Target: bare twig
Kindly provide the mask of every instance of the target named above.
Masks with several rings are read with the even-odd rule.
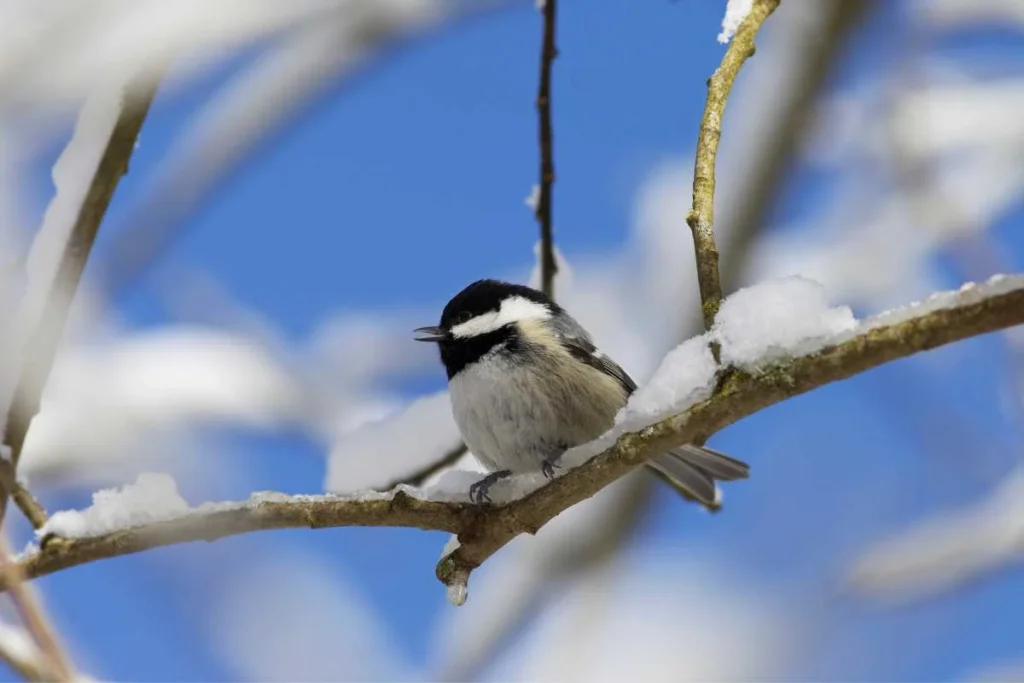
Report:
[[[22,566],[13,561],[5,534],[0,534],[0,574],[2,574],[5,586],[9,589],[12,601],[40,650],[47,659],[47,674],[34,680],[72,681],[75,677],[73,669],[58,640],[56,633],[45,614],[31,587],[26,584]]]
[[[24,513],[34,528],[39,528],[46,520],[46,513],[43,507],[17,479],[14,464],[6,458],[0,458],[0,489],[8,491],[19,507]]]
[[[703,317],[705,329],[710,330],[722,298],[717,249],[714,232],[715,163],[722,130],[722,121],[729,93],[744,62],[755,53],[755,34],[765,20],[780,5],[780,0],[755,0],[751,10],[738,29],[719,66],[708,82],[708,93],[700,126],[696,153],[693,186],[693,206],[686,219],[693,236]]]
[[[955,341],[1024,323],[1024,284],[1012,289],[955,300],[945,307],[921,312],[898,323],[886,324],[882,320],[863,326],[860,332],[845,341],[752,373],[733,371],[726,375],[713,395],[683,412],[634,433],[620,435],[614,446],[525,497],[500,507],[420,500],[399,489],[391,496],[374,499],[319,496],[273,499],[264,496],[249,505],[195,511],[178,518],[82,539],[46,538],[42,549],[22,560],[25,575],[33,578],[96,560],[129,554],[155,547],[222,537],[264,529],[354,526],[402,526],[458,533],[461,546],[438,563],[437,577],[450,586],[467,583],[470,572],[520,533],[534,533],[564,510],[589,497],[658,454],[683,444],[698,442],[733,423],[764,408],[833,381],[844,379],[882,364]]]
[[[124,107],[115,125],[78,213],[68,241],[60,258],[57,274],[46,300],[38,325],[29,338],[26,358],[17,382],[12,403],[7,416],[4,442],[11,450],[12,465],[15,474],[30,424],[39,409],[40,398],[50,372],[72,302],[101,223],[121,177],[127,172],[129,159],[134,149],[138,134],[156,91],[158,80],[152,73],[146,73],[126,88]],[[36,529],[45,522],[45,512],[30,496],[18,495],[16,501]],[[0,522],[4,516],[10,490],[5,486],[0,497]]]
[[[555,178],[551,108],[551,78],[553,63],[558,54],[556,39],[557,0],[545,0],[543,7],[543,33],[537,101],[540,158],[539,195],[535,216],[540,225],[541,241],[540,263],[541,269],[541,290],[549,296],[554,296],[554,279],[558,269],[555,256],[552,220],[553,206],[553,186]]]

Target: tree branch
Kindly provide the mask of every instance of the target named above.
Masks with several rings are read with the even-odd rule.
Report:
[[[541,267],[541,290],[549,296],[554,296],[554,279],[557,272],[557,263],[555,258],[552,220],[553,186],[555,179],[553,152],[553,130],[551,114],[551,76],[553,63],[558,54],[556,39],[557,0],[545,0],[543,4],[544,25],[540,67],[540,74],[537,99],[540,157],[539,195],[536,211],[536,218],[540,225],[541,239],[540,263]]]
[[[73,669],[60,644],[55,631],[50,623],[30,586],[25,584],[25,576],[22,567],[12,559],[5,534],[0,534],[0,574],[3,578],[4,585],[10,589],[12,601],[45,660],[37,663],[21,660],[12,653],[6,653],[3,659],[15,666],[19,666],[23,674],[33,680],[73,681],[76,677]]]
[[[67,568],[106,558],[136,553],[158,547],[198,541],[214,541],[224,537],[262,530],[293,528],[325,528],[355,526],[406,527],[457,533],[473,525],[477,517],[485,514],[485,509],[466,503],[435,502],[409,496],[405,487],[368,499],[328,495],[291,497],[283,494],[256,494],[249,502],[216,505],[206,509],[201,507],[184,515],[163,521],[132,527],[93,537],[70,539],[54,536],[43,537],[42,549],[21,560],[26,577],[36,578]]]
[[[965,338],[1024,323],[1024,283],[1020,283],[1014,290],[925,313],[895,324],[874,326],[869,320],[863,332],[847,340],[753,374],[734,370],[727,374],[712,397],[683,412],[637,432],[620,435],[614,446],[545,486],[508,505],[491,510],[477,525],[459,533],[460,547],[439,562],[436,576],[449,586],[466,582],[471,571],[520,533],[533,533],[562,511],[591,496],[621,476],[667,450],[688,443],[702,443],[718,431],[743,418],[776,403],[831,382],[844,379],[884,363]]]
[[[638,432],[620,435],[613,446],[527,496],[500,507],[418,499],[406,487],[370,500],[356,497],[259,495],[247,503],[200,508],[175,519],[129,528],[90,538],[70,539],[51,537],[44,539],[43,547],[20,562],[27,577],[34,578],[95,560],[130,554],[160,546],[217,538],[265,529],[358,526],[401,526],[457,533],[461,545],[438,564],[437,575],[446,585],[465,588],[470,572],[520,533],[534,533],[564,510],[589,497],[648,460],[673,447],[702,440],[746,416],[830,382],[844,379],[879,365],[952,342],[1024,323],[1024,280],[1013,280],[1014,289],[1002,287],[972,296],[954,297],[945,307],[923,306],[916,315],[888,325],[885,317],[864,322],[853,336],[824,348],[754,372],[728,370],[712,397]]]
[[[55,358],[66,320],[99,228],[114,193],[122,176],[127,173],[129,160],[160,79],[147,72],[125,88],[125,102],[82,201],[68,240],[61,254],[56,276],[49,291],[37,326],[28,338],[27,357],[19,375],[6,421],[4,442],[11,450],[12,475],[15,475],[30,424],[39,409],[41,396]],[[15,500],[36,529],[46,521],[45,510],[28,495],[21,495],[15,486]],[[0,522],[5,515],[8,495],[13,492],[0,479]]]
[[[706,330],[711,329],[722,298],[722,290],[719,273],[718,253],[714,232],[715,165],[718,147],[722,132],[722,121],[728,97],[742,65],[755,53],[754,39],[759,28],[767,18],[780,4],[780,0],[755,0],[751,11],[741,24],[725,53],[721,63],[708,82],[708,92],[699,130],[693,184],[693,206],[686,219],[693,236],[704,325]]]

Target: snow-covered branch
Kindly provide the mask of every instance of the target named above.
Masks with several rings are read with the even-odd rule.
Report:
[[[984,285],[965,285],[960,291],[936,294],[925,302],[868,319],[852,330],[829,336],[808,337],[786,345],[801,352],[785,361],[776,361],[779,346],[767,341],[760,357],[765,363],[747,359],[743,364],[749,371],[731,370],[717,385],[710,397],[642,429],[616,434],[615,430],[598,440],[568,452],[578,458],[602,451],[585,464],[509,505],[498,508],[481,518],[480,525],[459,535],[467,540],[438,563],[437,577],[450,586],[468,581],[469,573],[519,533],[533,533],[563,510],[597,493],[602,488],[658,454],[687,443],[700,442],[733,423],[760,410],[833,381],[845,379],[882,364],[955,341],[1024,323],[1024,276],[997,276]],[[757,317],[758,303],[751,300],[751,306],[737,313],[737,318]],[[699,386],[689,396],[700,396]],[[714,384],[714,372],[706,380]],[[752,290],[741,290],[736,297]],[[723,344],[723,358],[728,350]]]
[[[50,373],[73,299],[104,215],[122,176],[126,173],[142,125],[154,96],[159,79],[154,72],[146,71],[127,82],[115,78],[97,89],[87,100],[81,111],[72,137],[53,170],[56,193],[47,210],[26,262],[26,289],[19,320],[23,328],[21,368],[6,414],[3,442],[10,449],[12,469],[16,470],[30,424],[38,411],[42,392]],[[36,528],[45,521],[45,512],[25,491],[0,481],[0,521],[4,515],[8,495],[13,495],[17,503]]]
[[[205,540],[265,529],[358,526],[401,526],[457,533],[460,543],[438,563],[437,576],[457,593],[464,593],[470,572],[521,533],[533,533],[568,508],[588,498],[666,449],[706,438],[733,423],[778,402],[897,359],[963,339],[1024,323],[1024,276],[999,276],[982,285],[966,285],[958,291],[937,294],[924,302],[855,323],[847,309],[835,309],[814,300],[812,289],[787,281],[760,285],[740,291],[725,301],[713,332],[689,341],[670,354],[647,386],[641,388],[619,419],[616,428],[595,442],[573,449],[564,456],[570,469],[562,476],[507,504],[476,506],[463,502],[466,497],[443,492],[440,484],[425,491],[404,486],[387,493],[372,492],[347,496],[288,496],[281,494],[256,494],[246,502],[207,504],[194,509],[182,504],[169,506],[161,519],[149,522],[130,516],[100,526],[90,523],[75,527],[55,514],[53,528],[44,528],[42,548],[22,558],[22,567],[28,577],[37,577],[91,561],[138,552],[158,546]],[[769,319],[783,322],[801,317],[808,319],[791,334],[783,334],[786,323],[767,331],[757,322]],[[722,344],[722,356],[735,364],[724,368],[713,362],[706,347],[712,340]],[[797,303],[795,310],[778,310],[778,293],[788,292]],[[678,355],[692,355],[692,362],[681,362]],[[747,336],[736,326],[747,326]]]

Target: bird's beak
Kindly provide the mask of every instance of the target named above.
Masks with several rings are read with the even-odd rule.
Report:
[[[437,342],[447,338],[447,333],[443,328],[435,326],[428,326],[415,329],[414,333],[421,336],[414,337],[416,341],[427,342]]]

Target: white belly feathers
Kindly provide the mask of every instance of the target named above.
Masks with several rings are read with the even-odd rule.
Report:
[[[450,380],[449,385],[454,417],[470,451],[491,471],[506,470],[519,473],[539,470],[546,459],[554,459],[566,449],[595,438],[611,427],[615,414],[625,401],[625,397],[614,381],[599,372],[580,365],[570,366],[574,371],[587,373],[585,377],[561,377],[542,364],[523,365],[512,362],[499,353],[484,362],[471,364]],[[559,369],[564,373],[567,367],[560,365]]]

